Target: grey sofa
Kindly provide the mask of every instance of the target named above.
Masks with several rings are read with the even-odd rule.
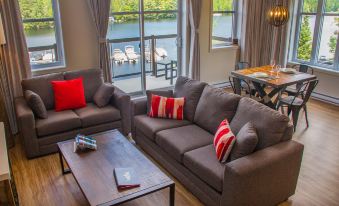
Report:
[[[200,82],[191,80],[183,77],[179,77],[174,90],[174,97],[186,97],[186,105],[184,109],[186,120],[183,121],[151,118],[147,116],[147,98],[132,100],[132,110],[133,118],[132,129],[133,137],[138,145],[162,165],[189,190],[206,205],[231,206],[255,206],[276,205],[288,199],[295,191],[302,159],[303,145],[291,140],[293,133],[293,127],[289,122],[289,118],[251,99],[227,93]],[[255,150],[252,154],[243,157],[223,164],[217,160],[213,144],[213,138],[219,124],[224,118],[229,119],[233,133],[237,134],[242,126],[251,121],[255,126],[259,140]]]
[[[17,119],[21,135],[27,158],[31,158],[55,152],[57,151],[57,142],[69,139],[74,138],[76,134],[82,133],[87,135],[103,131],[114,129],[118,129],[126,135],[130,132],[130,97],[115,86],[114,93],[109,105],[102,108],[97,107],[93,102],[93,97],[98,88],[103,84],[102,71],[99,69],[90,69],[88,70],[74,71],[44,75],[28,79],[22,81],[22,87],[23,91],[30,90],[38,94],[44,102],[48,115],[48,119],[40,119],[34,116],[34,113],[28,105],[24,97],[15,98],[15,104]],[[50,82],[54,80],[66,80],[75,78],[83,76],[83,81],[87,106],[83,108],[58,112],[54,112],[54,99],[53,90]]]

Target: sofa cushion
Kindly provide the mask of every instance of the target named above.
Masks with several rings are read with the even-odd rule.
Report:
[[[238,108],[236,113],[231,123],[231,127],[233,132],[237,134],[244,125],[248,122],[252,122],[257,131],[258,137],[258,143],[255,150],[259,150],[271,146],[280,142],[283,136],[289,122],[289,118],[287,116],[280,113],[252,99],[244,97],[240,100]]]
[[[155,95],[166,97],[173,97],[173,90],[148,90],[146,91],[147,101],[147,113],[148,115],[151,109],[151,100],[152,94]]]
[[[39,118],[44,119],[48,118],[48,116],[46,108],[42,100],[39,95],[29,90],[25,90],[27,91],[24,91],[24,96],[27,103],[32,110],[34,114],[35,115]]]
[[[81,108],[86,106],[86,103],[84,93],[83,81],[81,77],[79,78],[70,80],[56,81],[52,81],[53,91],[54,91],[55,105],[55,111],[60,111],[72,109],[76,109]]]
[[[184,118],[190,121],[194,121],[194,116],[198,102],[205,86],[208,85],[205,83],[190,79],[186,77],[183,77],[179,76],[175,84],[174,97],[185,97],[184,116],[185,114]]]
[[[215,148],[216,155],[219,161],[223,163],[225,163],[227,160],[230,154],[234,144],[236,140],[236,138],[232,131],[231,130],[229,123],[227,119],[226,119],[221,122],[219,127],[217,130],[217,131],[214,136],[213,144]]]
[[[234,116],[238,106],[239,101],[241,98],[239,95],[231,94],[224,91],[223,89],[215,88],[211,86],[206,86],[204,89],[198,104],[197,107],[194,118],[194,122],[214,135],[220,123],[220,122],[226,119],[230,122]]]
[[[71,110],[67,110],[59,112],[55,112],[54,110],[49,110],[47,111],[48,115],[48,119],[37,119],[36,122],[36,127],[38,136],[45,136],[68,131],[78,128],[81,128],[81,122],[77,114]]]
[[[255,127],[254,126],[251,122],[249,122],[242,127],[238,134],[236,138],[236,141],[230,154],[229,160],[232,161],[250,154],[254,151],[258,142],[258,138]]]
[[[120,112],[119,110],[114,107],[110,105],[101,108],[97,107],[94,103],[88,103],[86,107],[78,109],[75,110],[75,112],[79,117],[81,121],[82,125],[82,127],[87,127],[101,124],[106,123],[117,121],[121,119]]]
[[[64,77],[62,73],[57,73],[53,74],[43,75],[28,79],[22,80],[21,84],[22,84],[23,91],[28,90],[30,90],[39,95],[44,103],[45,106],[47,110],[55,109],[54,108],[54,93],[52,87],[51,81],[57,81],[64,80]]]
[[[156,134],[156,143],[165,151],[175,159],[180,162],[182,162],[182,159],[185,153],[194,149],[205,146],[213,142],[213,135],[204,130],[196,125],[189,125],[185,126],[166,130],[161,131]]]
[[[135,128],[139,130],[145,135],[154,141],[155,139],[155,134],[160,131],[163,130],[184,126],[191,124],[191,122],[184,120],[163,119],[157,118],[151,118],[146,115],[139,115],[134,117],[134,124]]]
[[[66,72],[64,73],[64,77],[66,80],[75,79],[79,77],[83,77],[83,81],[84,87],[85,92],[86,102],[93,102],[93,98],[97,90],[102,84],[103,83],[102,70],[100,69],[90,69],[86,70],[72,71]]]
[[[111,84],[102,84],[98,89],[95,94],[93,98],[93,99],[95,103],[98,107],[103,107],[107,105],[111,99],[112,95],[113,97],[115,87]]]
[[[215,154],[215,150],[212,144],[188,152],[184,154],[183,163],[188,169],[202,180],[219,192],[222,192],[223,188],[223,181],[224,175],[225,165],[219,162]]]

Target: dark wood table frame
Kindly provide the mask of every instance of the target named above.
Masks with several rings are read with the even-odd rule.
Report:
[[[146,188],[140,191],[129,194],[115,199],[104,203],[98,204],[96,205],[104,206],[119,205],[136,199],[147,195],[164,189],[169,188],[169,206],[174,206],[175,204],[175,184],[172,180],[168,180],[168,181]],[[69,174],[71,173],[79,186],[82,192],[86,198],[88,200],[76,177],[74,175],[69,167],[65,168],[64,160],[68,166],[69,164],[66,158],[64,158],[63,154],[60,148],[61,145],[68,142],[74,142],[74,140],[69,140],[62,142],[58,143],[58,150],[60,162],[61,169],[61,173],[64,175]]]
[[[263,103],[273,109],[276,109],[278,102],[279,97],[274,100],[273,101],[273,97],[278,94],[279,95],[289,86],[294,85],[298,83],[304,82],[316,79],[316,76],[311,74],[298,72],[295,74],[288,74],[280,72],[279,74],[279,78],[274,78],[273,76],[269,78],[256,78],[250,75],[256,72],[263,72],[271,75],[271,66],[264,66],[262,67],[258,67],[245,69],[241,70],[233,71],[230,73],[237,78],[234,78],[235,90],[237,94],[241,95],[241,83],[240,79],[245,80],[251,81],[256,90],[263,101]],[[273,88],[269,93],[263,88],[266,86],[270,86]]]

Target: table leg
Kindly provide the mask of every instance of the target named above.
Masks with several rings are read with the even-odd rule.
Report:
[[[235,93],[239,95],[241,95],[241,80],[238,78],[233,78],[234,85],[235,89]]]
[[[70,173],[72,171],[69,169],[65,169],[63,159],[62,154],[60,150],[60,148],[58,152],[59,154],[60,163],[61,167],[61,171],[63,175]]]
[[[170,197],[169,204],[170,206],[174,206],[175,204],[175,184],[172,184],[170,187]]]
[[[170,81],[170,85],[173,85],[173,70],[174,64],[173,66],[173,61],[171,62],[170,73],[170,79],[171,77]]]
[[[252,82],[253,85],[257,91],[260,97],[263,99],[264,103],[264,104],[273,109],[277,108],[276,107],[272,101],[272,97],[271,95],[276,92],[275,89],[269,94],[266,93],[268,92],[266,92],[261,84],[256,82]]]

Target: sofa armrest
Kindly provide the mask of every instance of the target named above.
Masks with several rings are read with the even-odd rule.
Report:
[[[147,114],[147,98],[145,97],[141,97],[143,98],[134,99],[130,102],[133,102],[131,103],[132,107],[132,115],[135,116],[140,115]]]
[[[122,132],[125,134],[123,135],[127,135],[130,133],[131,129],[131,121],[130,102],[130,96],[121,90],[119,88],[115,87],[114,91],[112,104],[117,108],[121,111],[120,112],[122,119]]]
[[[35,122],[35,120],[33,112],[29,106],[27,104],[24,98],[23,97],[19,97],[14,99],[18,125],[21,133],[22,140],[25,150],[27,157],[30,158],[37,156],[39,153],[38,141],[36,133]]]
[[[131,110],[132,120],[131,124],[132,128],[132,136],[135,137],[134,117],[134,116],[147,114],[147,97],[141,97],[143,98],[133,99],[131,102]]]
[[[291,140],[263,149],[252,154],[228,163],[225,167],[224,181],[222,198],[220,204],[221,205],[276,205],[288,199],[292,195],[294,194],[301,165],[303,150],[303,145],[292,140]]]

